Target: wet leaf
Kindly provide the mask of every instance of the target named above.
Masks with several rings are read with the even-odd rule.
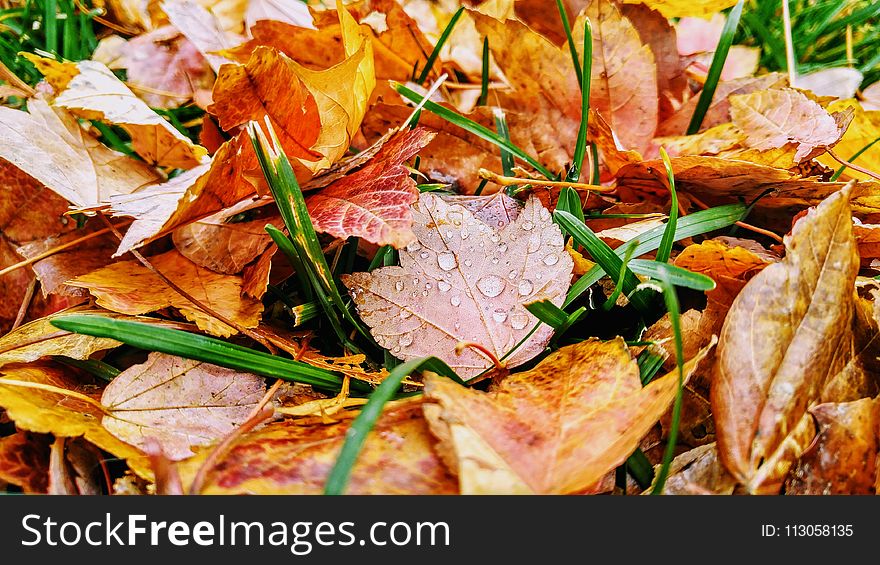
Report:
[[[445,361],[463,378],[472,378],[493,364],[485,357],[469,348],[456,354],[456,346],[462,341],[482,344],[498,358],[506,356],[516,344],[527,335],[537,321],[523,305],[544,298],[560,306],[569,285],[572,261],[564,249],[563,236],[547,211],[532,197],[514,222],[503,227],[486,225],[458,202],[451,203],[425,192],[413,209],[413,229],[417,240],[400,251],[400,267],[386,267],[367,273],[357,273],[341,277],[354,299],[358,312],[379,344],[403,360],[435,355]],[[525,362],[541,352],[552,334],[552,328],[542,327],[506,358],[509,367],[514,367]]]
[[[827,199],[798,222],[786,240],[787,253],[785,259],[764,269],[750,281],[734,301],[723,327],[718,347],[716,371],[711,392],[720,457],[727,468],[750,492],[778,492],[790,467],[812,437],[812,419],[806,411],[820,400],[824,388],[846,365],[852,354],[853,287],[858,267],[858,258],[850,220],[849,187]]]
[[[104,428],[119,439],[143,449],[148,438],[156,439],[169,459],[177,460],[192,456],[192,447],[207,445],[225,436],[245,421],[265,393],[265,384],[262,377],[196,361],[159,353],[151,353],[145,363],[133,366],[122,372],[104,389],[101,400],[107,411],[102,420]]]
[[[462,494],[561,494],[578,492],[591,486],[628,457],[643,437],[671,405],[678,386],[677,370],[655,380],[643,388],[639,379],[639,368],[620,338],[609,342],[602,342],[592,339],[556,351],[531,370],[508,376],[490,393],[479,392],[440,378],[427,378],[425,413],[433,432],[440,439],[439,452],[458,476]],[[696,363],[696,358],[687,364],[685,371],[688,375]]]
[[[118,262],[73,280],[67,284],[86,289],[97,299],[98,304],[113,311],[136,316],[171,306],[177,309],[188,319],[195,322],[200,329],[219,336],[228,336],[238,332],[204,311],[169,286],[157,275],[139,262],[134,260]],[[246,328],[252,328],[258,325],[263,306],[259,301],[241,296],[242,281],[239,277],[219,274],[198,266],[175,251],[148,258],[153,267],[200,302],[229,319]]]

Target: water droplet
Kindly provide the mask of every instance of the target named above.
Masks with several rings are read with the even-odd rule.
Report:
[[[398,291],[403,291],[405,287],[404,283],[401,281],[397,281],[395,284],[395,289]]]
[[[551,253],[544,257],[543,261],[545,265],[551,266],[552,265],[556,264],[559,260],[559,258],[557,254]]]
[[[413,340],[413,338],[411,334],[405,334],[400,336],[399,341],[399,345],[403,347],[406,347],[412,344]]]
[[[508,245],[505,243],[501,243],[498,247],[498,252],[501,253],[505,253],[508,249]]]
[[[545,221],[550,219],[550,215],[549,211],[545,208],[542,207],[540,210],[540,215],[541,219]]]
[[[422,296],[427,297],[429,294],[428,290],[424,290],[422,293]]]
[[[499,227],[503,227],[504,226],[504,222],[503,220],[499,220],[497,223],[498,228]]]
[[[446,251],[448,252],[443,252],[438,255],[437,259],[439,267],[445,271],[453,270],[457,265],[457,261],[455,256],[453,253]]]
[[[396,346],[392,349],[392,353],[399,353],[401,350],[400,346]]]
[[[534,224],[530,221],[526,220],[521,226],[521,228],[525,231],[530,231],[534,228]]]
[[[460,236],[463,241],[469,237],[469,233],[467,229],[462,229],[460,232]]]
[[[425,289],[431,290],[430,289],[432,288],[432,284],[429,282],[428,281],[425,285]]]
[[[420,253],[420,257],[423,259],[427,259],[430,255],[427,251],[424,251]]]
[[[457,226],[461,225],[463,217],[462,213],[457,211],[449,211],[447,216],[452,223]]]
[[[494,243],[498,243],[500,240],[500,236],[496,235],[498,234],[493,234],[490,238],[490,240]]]
[[[456,331],[460,329],[460,323],[456,322],[454,325],[454,328]]]
[[[468,259],[464,261],[464,265],[467,267],[471,267],[472,265],[472,261]]]
[[[445,293],[451,289],[451,285],[448,283],[444,281],[439,281],[438,284],[438,288],[440,291]]]
[[[451,305],[457,307],[461,304],[461,300],[459,296],[457,295],[456,295],[451,297],[450,301]]]
[[[452,239],[453,235],[454,235],[452,231],[450,230],[449,229],[446,233],[446,238],[448,239]]]
[[[510,319],[510,324],[513,329],[519,330],[524,328],[528,325],[529,317],[525,313],[519,312],[514,312]]]
[[[518,272],[515,270],[511,270],[508,274],[508,278],[513,281],[516,277],[517,279]]]
[[[400,314],[400,318],[402,319],[406,319],[410,318],[413,315],[411,311],[407,310],[401,310]]]
[[[528,242],[527,247],[528,253],[533,253],[537,251],[541,246],[541,239],[540,234],[536,233],[530,236]]]
[[[537,273],[536,273],[535,277],[537,280],[541,280],[543,278],[543,274],[539,272]]]
[[[494,259],[493,257],[491,261],[493,264],[497,264],[499,263],[499,259],[496,257]]]
[[[419,251],[422,247],[420,243],[418,242],[413,242],[406,246],[406,251],[412,253]]]
[[[498,323],[502,323],[506,320],[508,315],[506,311],[500,310],[495,310],[492,315],[494,321]]]
[[[521,296],[526,296],[532,293],[534,287],[533,286],[532,282],[526,279],[520,281],[518,287],[518,291]]]
[[[477,281],[477,287],[482,294],[490,298],[496,297],[502,293],[506,284],[503,279],[495,275],[488,275],[483,277]]]

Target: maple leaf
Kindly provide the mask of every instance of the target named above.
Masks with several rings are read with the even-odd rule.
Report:
[[[97,300],[97,304],[116,312],[133,315],[148,313],[170,306],[178,309],[186,318],[195,322],[200,329],[219,336],[230,336],[238,331],[203,311],[165,283],[163,279],[137,261],[121,261],[70,281],[69,285],[87,289]],[[239,277],[219,274],[199,266],[185,258],[178,251],[171,251],[149,258],[153,267],[197,300],[228,319],[246,328],[252,328],[258,325],[263,306],[259,301],[241,296],[242,281]]]
[[[412,217],[410,206],[419,198],[416,182],[410,178],[410,172],[404,164],[430,142],[434,134],[423,128],[411,129],[405,128],[378,142],[380,147],[366,164],[356,171],[351,172],[309,197],[306,201],[315,229],[342,239],[355,236],[380,245],[391,245],[397,248],[403,247],[415,238],[410,228]]]
[[[43,99],[33,98],[28,103],[29,113],[0,106],[0,133],[5,141],[0,148],[0,157],[77,207],[92,207],[115,195],[129,194],[159,178],[143,163],[108,148],[81,128],[74,117],[61,110],[56,113]]]
[[[119,440],[104,429],[100,422],[103,412],[99,404],[100,389],[92,385],[84,385],[72,375],[70,370],[47,364],[34,363],[26,365],[8,365],[0,369],[0,407],[5,408],[9,418],[15,421],[17,428],[37,433],[50,433],[57,437],[77,437],[82,436],[102,449],[126,460],[131,469],[142,477],[149,477],[151,473],[146,460],[139,450]],[[90,403],[82,398],[91,398]]]
[[[439,452],[458,476],[462,494],[560,494],[578,492],[591,486],[628,457],[644,436],[670,406],[678,386],[678,372],[674,371],[642,388],[637,365],[621,338],[606,343],[592,339],[559,349],[531,370],[508,376],[489,394],[463,387],[447,379],[429,377],[426,381],[426,416],[433,432],[440,439]],[[705,351],[687,363],[685,370],[688,375]]]
[[[24,493],[46,493],[48,484],[49,448],[48,436],[39,435],[23,431],[19,431],[14,434],[0,439],[0,480],[13,484],[21,488]]]
[[[379,344],[403,360],[433,355],[443,359],[464,378],[472,378],[493,364],[484,357],[470,349],[456,354],[456,347],[460,341],[480,343],[512,367],[522,364],[541,352],[552,334],[552,328],[544,326],[529,334],[536,320],[523,305],[543,298],[560,305],[568,288],[573,262],[564,249],[563,237],[547,210],[531,197],[513,223],[500,227],[487,225],[458,201],[450,203],[430,193],[423,193],[413,208],[413,231],[418,239],[400,251],[400,265],[341,277],[352,296],[358,312]],[[528,339],[511,351],[528,334]]]
[[[132,149],[149,164],[187,169],[198,165],[207,152],[204,148],[193,143],[143,102],[103,64],[95,61],[61,62],[29,55],[30,60],[43,74],[56,91],[53,105],[67,109],[80,118],[92,120],[101,120],[120,126],[128,132],[132,139]]]
[[[853,355],[853,335],[850,329],[854,314],[853,287],[858,267],[858,257],[851,226],[849,201],[850,191],[849,186],[830,197],[800,220],[786,239],[786,258],[764,269],[750,281],[733,302],[722,329],[717,354],[716,374],[712,384],[711,397],[720,456],[727,469],[751,492],[778,492],[791,465],[813,437],[813,423],[807,409],[823,397],[824,390],[846,367]]]
[[[302,426],[289,420],[268,425],[237,440],[226,455],[210,470],[201,493],[206,494],[318,494],[322,492],[332,464],[344,441],[349,422],[328,425]],[[347,492],[351,494],[453,494],[457,492],[455,479],[450,475],[434,450],[434,440],[422,415],[421,400],[403,402],[382,412],[353,469]],[[203,452],[179,464],[182,481],[187,487],[207,455]]]
[[[877,400],[872,398],[864,398],[856,401],[841,403],[824,403],[810,408],[809,412],[815,417],[818,429],[815,440],[800,458],[787,479],[785,489],[786,494],[875,494],[876,462],[878,451],[878,426],[880,422],[880,407]]]
[[[183,459],[192,455],[191,447],[207,445],[223,437],[245,421],[265,393],[265,383],[261,377],[196,361],[159,353],[151,353],[145,363],[130,367],[118,375],[103,391],[100,402],[107,408],[101,423],[106,430],[121,440],[144,449],[147,438],[153,438],[160,444],[166,456],[173,460]]]

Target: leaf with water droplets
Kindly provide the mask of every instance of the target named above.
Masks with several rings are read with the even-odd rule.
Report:
[[[458,354],[455,347],[461,342],[479,343],[500,359],[510,352],[505,361],[512,367],[524,363],[542,351],[552,334],[552,328],[543,325],[511,353],[512,349],[526,336],[537,321],[523,305],[544,298],[560,306],[570,283],[573,261],[565,251],[563,236],[547,211],[534,196],[503,226],[487,225],[476,211],[492,204],[484,197],[475,197],[476,206],[462,197],[445,199],[426,192],[413,207],[415,241],[400,251],[400,266],[385,267],[368,273],[357,273],[341,278],[349,289],[359,313],[380,345],[404,360],[433,355],[441,357],[465,379],[476,376],[492,364],[484,355],[468,348]],[[506,209],[520,206],[512,198],[502,195],[488,198],[501,198]]]

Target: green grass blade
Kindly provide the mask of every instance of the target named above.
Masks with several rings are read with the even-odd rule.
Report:
[[[587,136],[589,117],[592,63],[592,29],[590,20],[586,18],[584,25],[583,64],[583,79],[578,81],[581,85],[581,118],[572,163],[566,177],[567,182],[579,182],[587,145]],[[561,0],[556,1],[564,15],[564,11],[561,7]],[[568,37],[571,42],[571,36],[569,32]],[[576,58],[576,50],[572,53]],[[573,48],[573,42],[569,44]]]
[[[479,106],[484,106],[487,104],[488,96],[488,90],[490,78],[489,61],[489,41],[488,37],[484,37],[483,41],[482,54],[481,92],[477,104]]]
[[[627,460],[625,465],[628,472],[643,489],[649,487],[654,477],[653,467],[647,457],[642,450],[637,448]]]
[[[590,184],[596,185],[600,185],[600,177],[599,160],[598,149],[595,143],[590,145],[592,165],[592,170]]]
[[[556,209],[564,211],[576,217],[579,221],[584,222],[585,220],[585,216],[583,210],[583,205],[577,192],[577,191],[569,187],[564,187],[560,192],[557,202]]]
[[[617,301],[623,290],[623,282],[625,279],[625,272],[632,257],[632,254],[638,242],[636,239],[628,243],[621,265],[619,277],[612,293],[606,300],[602,308],[607,311],[611,310],[616,305]]]
[[[408,361],[395,367],[370,396],[368,401],[355,419],[346,433],[345,441],[325,484],[324,495],[342,495],[347,486],[354,466],[365,442],[384,406],[395,394],[404,378],[416,371],[426,369],[451,377],[457,378],[454,372],[443,373],[444,362],[432,357]]]
[[[493,113],[497,131],[499,136],[504,140],[506,144],[512,145],[508,126],[505,113],[499,108],[495,108]],[[499,147],[502,166],[502,171],[505,176],[514,176],[514,161],[512,153],[504,147]],[[507,187],[508,194],[516,191],[516,186]]]
[[[52,356],[53,359],[67,365],[84,371],[106,382],[110,382],[122,372],[118,369],[102,361],[94,359],[90,359],[82,360],[64,356]]]
[[[637,361],[640,372],[640,380],[643,386],[647,385],[657,374],[662,367],[664,362],[664,358],[647,348],[638,355]]]
[[[233,369],[311,385],[330,390],[340,390],[342,381],[341,375],[300,362],[253,350],[210,337],[144,323],[113,319],[90,315],[66,315],[53,318],[50,323],[62,330],[99,337],[111,338],[141,349],[160,352],[205,362]],[[352,382],[353,388],[362,391],[370,388],[363,383]]]
[[[668,262],[674,242],[678,216],[678,200],[675,185],[674,174],[671,162],[665,148],[661,147],[660,153],[667,175],[670,194],[670,210],[667,223],[656,256],[656,261],[663,263]]]
[[[704,85],[699,97],[697,105],[687,130],[687,134],[690,135],[698,133],[712,100],[718,83],[743,10],[744,0],[739,0],[728,15]]]
[[[746,210],[744,204],[732,204],[700,211],[680,218],[675,235],[675,240],[680,240],[727,227],[742,219]],[[567,307],[591,286],[597,282],[604,274],[601,265],[596,265],[583,275],[570,289],[563,307]],[[665,226],[659,226],[640,235],[634,254],[637,257],[657,249],[665,231]],[[621,245],[614,251],[621,259],[625,252],[625,245]]]
[[[397,92],[409,100],[418,104],[423,104],[425,109],[478,137],[508,151],[515,156],[532,167],[550,180],[557,180],[555,175],[520,148],[484,126],[473,121],[452,110],[426,99],[421,95],[401,84],[395,82],[394,87]]]
[[[670,283],[676,286],[701,291],[709,291],[714,289],[716,285],[715,281],[708,276],[692,272],[683,268],[666,263],[660,263],[656,261],[640,259],[633,259],[629,261],[629,266],[634,273],[653,278],[665,277]]]
[[[45,40],[45,50],[54,54],[58,54],[58,40],[57,17],[57,0],[44,0],[43,5],[44,9],[43,20],[43,28]]]
[[[456,11],[443,31],[427,60],[424,68],[416,81],[419,84],[423,84],[426,80],[442,49],[462,14],[465,8],[463,6]]]
[[[569,315],[549,300],[545,299],[540,301],[530,303],[525,305],[526,309],[542,322],[555,329],[559,329],[568,321]]]
[[[556,0],[556,4],[565,34],[579,86],[583,89],[582,79],[583,75],[577,51],[572,34],[571,29],[566,10],[561,0]]]
[[[682,398],[684,383],[684,364],[679,302],[674,288],[671,283],[665,276],[661,275],[659,281],[663,290],[663,296],[669,316],[674,338],[676,361],[678,376],[678,386],[673,406],[671,423],[663,458],[662,463],[657,475],[651,494],[656,495],[662,494],[669,471],[670,466],[675,454],[675,450],[681,417]]]

